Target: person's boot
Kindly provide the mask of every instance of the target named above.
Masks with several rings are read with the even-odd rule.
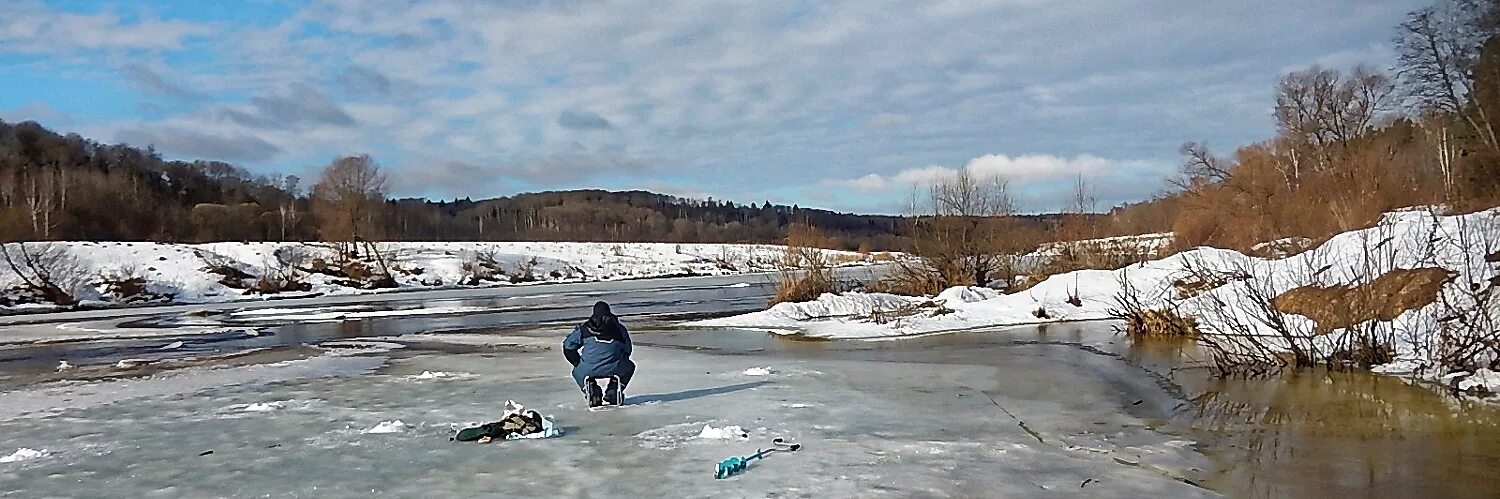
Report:
[[[596,382],[592,378],[586,379],[586,386],[588,405],[591,408],[603,406],[604,401],[604,394]]]
[[[619,377],[611,377],[609,381],[608,387],[604,395],[604,401],[606,404],[618,406],[624,405],[624,387],[621,385]]]

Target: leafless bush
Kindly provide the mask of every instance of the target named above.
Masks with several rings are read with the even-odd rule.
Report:
[[[898,329],[906,319],[919,316],[934,317],[954,313],[952,309],[946,306],[943,300],[926,300],[921,302],[906,304],[890,309],[884,309],[876,307],[871,310],[869,321],[880,325],[891,324]]]
[[[518,261],[516,269],[509,274],[510,281],[514,283],[531,282],[538,280],[536,273],[536,268],[540,261],[535,256],[525,257]]]
[[[1489,287],[1472,282],[1469,295],[1442,292],[1451,274],[1438,266],[1438,251],[1461,255],[1487,247],[1484,237],[1493,240],[1488,247],[1500,248],[1500,237],[1462,229],[1462,234],[1441,235],[1435,214],[1432,225],[1383,223],[1350,236],[1358,246],[1357,255],[1330,258],[1327,247],[1297,255],[1273,272],[1274,265],[1247,258],[1234,260],[1227,269],[1215,269],[1189,258],[1185,263],[1183,282],[1225,283],[1218,291],[1195,294],[1193,312],[1215,327],[1200,338],[1221,373],[1272,372],[1288,367],[1368,367],[1395,361],[1397,340],[1437,354],[1441,366],[1475,365],[1474,359],[1494,359],[1496,311],[1488,300]],[[1443,309],[1444,320],[1424,322],[1420,317]],[[1445,325],[1435,345],[1430,334],[1438,321]],[[1439,248],[1439,241],[1449,241],[1453,248]],[[1417,316],[1396,320],[1414,309]],[[1489,275],[1476,268],[1468,275]],[[1480,259],[1470,258],[1470,265],[1480,265]]]
[[[1128,271],[1122,271],[1117,278],[1121,289],[1113,298],[1114,304],[1108,311],[1109,316],[1125,321],[1124,333],[1132,337],[1181,337],[1194,338],[1198,336],[1197,323],[1192,317],[1180,312],[1176,302],[1165,299],[1168,289],[1142,290],[1136,287],[1128,277]]]
[[[26,288],[41,294],[44,299],[56,305],[69,306],[76,304],[77,289],[84,283],[86,274],[81,264],[63,246],[50,243],[0,243],[0,253],[8,266]]]
[[[1470,370],[1482,367],[1500,368],[1500,295],[1500,249],[1500,221],[1490,220],[1475,224],[1460,218],[1453,230],[1437,229],[1446,245],[1438,250],[1465,253],[1460,274],[1470,277],[1469,281],[1449,286],[1438,297],[1441,315],[1435,318],[1439,333],[1430,348],[1440,367],[1447,370]]]
[[[1202,294],[1195,300],[1194,315],[1216,327],[1199,335],[1199,342],[1208,352],[1216,375],[1261,375],[1277,373],[1288,367],[1309,367],[1317,364],[1313,342],[1313,332],[1300,321],[1291,321],[1273,305],[1281,278],[1264,266],[1249,260],[1238,260],[1230,265],[1232,273],[1250,276],[1247,280],[1229,284],[1224,291]],[[1183,273],[1195,279],[1209,281],[1217,278],[1223,273],[1197,259],[1188,258],[1184,262]]]
[[[719,245],[719,250],[718,254],[715,258],[715,263],[718,268],[730,271],[738,271],[743,264],[744,255],[733,247],[727,244]]]
[[[251,289],[246,291],[263,294],[270,294],[291,291],[307,291],[311,289],[311,284],[303,280],[300,268],[310,263],[313,259],[307,248],[300,245],[290,245],[277,248],[263,264],[264,270]]]
[[[204,264],[203,271],[220,276],[219,283],[227,287],[238,289],[247,289],[247,281],[252,281],[256,277],[239,268],[238,262],[224,255],[205,251],[194,252]]]
[[[461,284],[468,285],[478,285],[484,282],[497,280],[497,276],[503,274],[503,268],[498,261],[496,251],[491,248],[481,248],[470,252],[464,262],[461,263]]]
[[[119,302],[130,303],[149,301],[154,298],[147,293],[147,281],[139,268],[134,265],[128,264],[99,274],[101,293],[113,297]]]
[[[824,251],[820,248],[826,240],[820,231],[814,227],[803,224],[794,224],[789,231],[781,260],[777,265],[778,280],[775,294],[769,305],[785,302],[811,301],[826,293],[840,292],[839,285],[832,272],[832,263]]]

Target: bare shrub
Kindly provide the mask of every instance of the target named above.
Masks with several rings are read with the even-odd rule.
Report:
[[[1114,304],[1108,311],[1109,316],[1125,321],[1124,333],[1134,338],[1153,337],[1181,337],[1194,338],[1198,336],[1197,321],[1190,316],[1180,313],[1175,302],[1164,299],[1165,289],[1146,291],[1135,287],[1128,277],[1128,272],[1121,272],[1118,281],[1121,289],[1113,298]]]
[[[111,297],[116,301],[122,303],[139,303],[157,301],[168,301],[173,297],[169,295],[157,294],[150,292],[147,280],[139,268],[133,265],[125,265],[99,275],[100,294]]]
[[[733,272],[738,271],[744,263],[745,256],[733,247],[727,244],[719,245],[719,251],[714,260],[716,266],[721,269]]]
[[[840,291],[839,285],[832,272],[832,263],[821,247],[828,241],[823,233],[813,226],[801,223],[790,226],[781,260],[777,265],[778,280],[775,294],[768,305],[773,305],[784,302],[797,302],[814,300],[825,293],[835,293]]]
[[[1471,370],[1483,367],[1500,368],[1500,220],[1490,219],[1487,223],[1471,224],[1461,218],[1452,230],[1438,229],[1441,241],[1446,241],[1446,245],[1436,249],[1450,252],[1461,251],[1465,256],[1460,273],[1470,277],[1470,281],[1448,286],[1438,297],[1440,315],[1434,318],[1439,331],[1428,353],[1437,359],[1438,366],[1446,370]]]
[[[311,284],[302,279],[301,268],[315,261],[306,248],[300,245],[291,245],[278,248],[274,251],[263,265],[264,271],[247,293],[271,294],[283,292],[300,291],[311,291]]]
[[[1215,375],[1263,375],[1277,373],[1288,367],[1310,367],[1316,365],[1317,359],[1312,341],[1314,334],[1299,321],[1290,321],[1273,304],[1280,276],[1249,260],[1239,260],[1230,264],[1231,274],[1251,276],[1246,280],[1227,285],[1226,292],[1204,293],[1198,297],[1193,313],[1216,327],[1199,335],[1199,343],[1208,351]],[[1186,259],[1182,271],[1191,279],[1209,282],[1219,278],[1224,273],[1194,259]]]
[[[0,255],[4,255],[5,263],[27,289],[41,294],[42,298],[56,305],[69,306],[78,303],[77,290],[85,280],[85,272],[82,265],[63,246],[50,243],[0,243]]]
[[[467,285],[478,285],[484,282],[498,280],[498,276],[503,275],[504,271],[498,260],[496,251],[491,248],[481,248],[470,252],[460,266],[461,273],[460,284]]]
[[[934,317],[955,313],[952,309],[946,306],[943,300],[927,300],[919,302],[906,304],[890,309],[884,309],[876,307],[871,310],[869,321],[880,325],[891,324],[895,327],[900,327],[903,321],[917,316]]]
[[[535,256],[525,257],[518,261],[516,269],[508,275],[510,281],[514,283],[533,282],[538,280],[536,273],[536,268],[540,261]]]

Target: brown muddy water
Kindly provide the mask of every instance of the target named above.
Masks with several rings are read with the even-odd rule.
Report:
[[[759,333],[724,331],[667,331],[637,335],[639,343],[741,355],[776,355],[998,365],[998,360],[1036,345],[1070,345],[1083,355],[1111,357],[1138,367],[1142,377],[1152,377],[1182,402],[1177,407],[1146,415],[1160,420],[1158,430],[1191,439],[1219,468],[1196,478],[1211,488],[1232,497],[1273,498],[1287,497],[1500,498],[1500,405],[1456,398],[1397,378],[1360,372],[1302,371],[1268,379],[1216,379],[1207,375],[1191,342],[1136,343],[1114,333],[1109,324],[1083,323],[1036,328],[967,332],[896,341],[864,342],[798,340]],[[1142,411],[1127,400],[1135,394],[1123,393],[1121,411]],[[1060,355],[1057,362],[1070,362],[1066,355]]]

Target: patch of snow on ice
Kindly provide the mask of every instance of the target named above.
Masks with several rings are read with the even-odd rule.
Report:
[[[184,341],[175,341],[171,343],[160,348],[162,350],[173,350],[178,349],[184,346]]]
[[[40,458],[44,457],[48,454],[46,450],[38,450],[27,448],[17,448],[19,449],[7,456],[0,457],[0,463],[10,463]]]
[[[407,431],[410,426],[399,420],[393,421],[384,421],[369,429],[366,430],[362,433],[371,434],[388,434],[399,433]]]
[[[420,374],[407,376],[408,379],[417,380],[452,379],[458,379],[475,377],[469,373],[436,371],[424,371]]]
[[[768,367],[753,367],[748,369],[744,370],[742,374],[746,376],[768,376],[774,372]]]
[[[750,435],[739,426],[731,425],[717,428],[710,425],[705,425],[697,437],[699,439],[732,440],[748,440]]]
[[[285,403],[281,401],[272,401],[274,402],[257,403],[253,403],[246,405],[239,409],[242,412],[270,412],[282,409],[285,405]]]

